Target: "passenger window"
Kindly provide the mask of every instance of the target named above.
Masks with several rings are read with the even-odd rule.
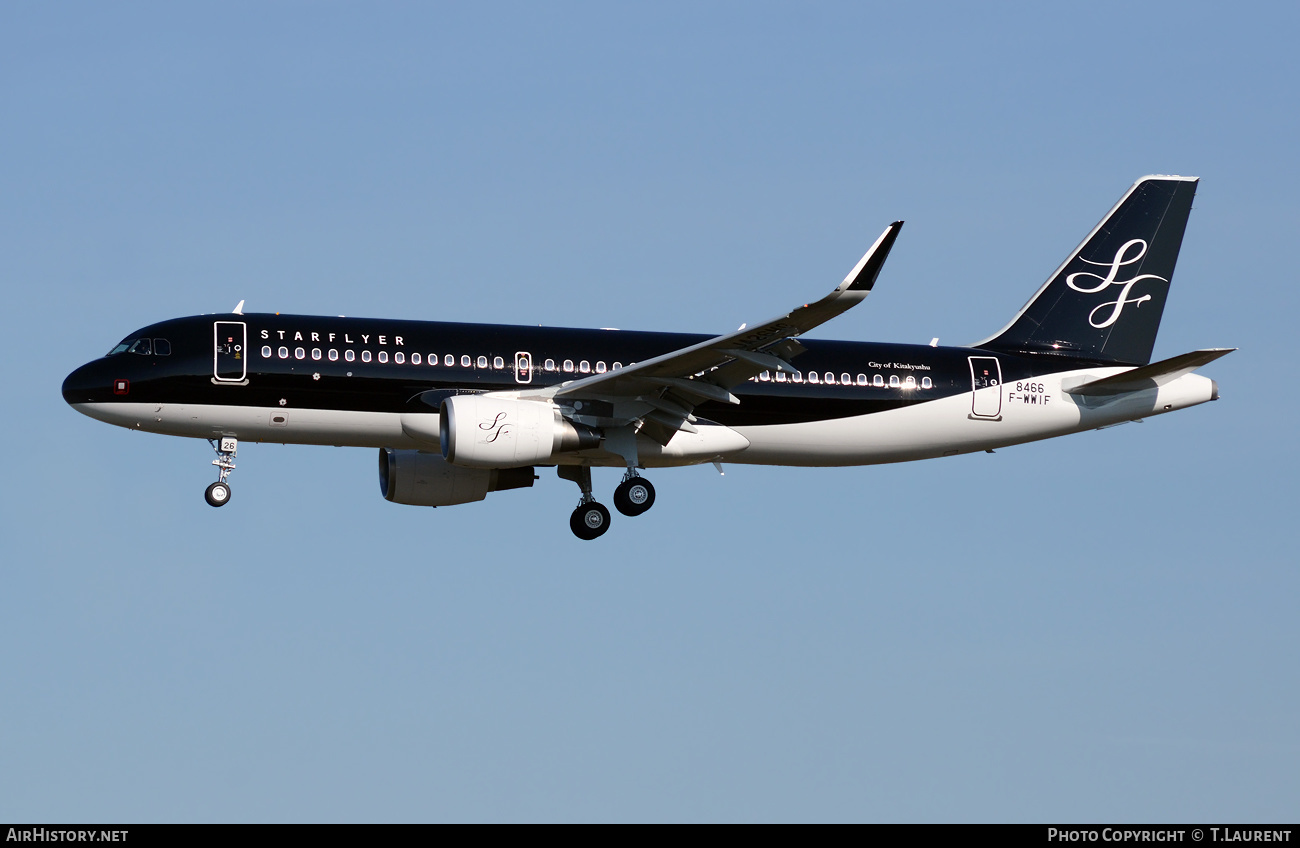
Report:
[[[825,372],[824,377],[824,382],[829,385],[835,385],[835,375],[831,372]]]
[[[617,362],[612,363],[611,370],[619,370],[623,367],[621,362]]]
[[[465,367],[467,368],[472,366],[472,358],[468,355],[462,355],[460,361],[461,367]]]
[[[382,350],[378,352],[378,362],[383,363],[387,363],[389,358],[387,351],[382,351]]]
[[[791,381],[797,384],[803,382],[803,376],[801,372],[797,371],[791,375]]]
[[[808,376],[808,382],[811,384],[819,384],[819,378],[817,372],[811,372]]]
[[[555,371],[556,367],[555,360],[549,358],[544,361],[543,367],[546,372]]]
[[[563,363],[563,371],[567,373],[571,373],[576,369],[572,360],[566,359]]]
[[[876,373],[872,380],[872,385],[875,387],[884,387],[884,380],[882,375]]]
[[[278,350],[278,355],[280,359],[287,359],[289,356],[289,351],[287,347],[281,346]]]
[[[590,373],[591,369],[590,363],[586,360],[582,360],[579,364],[579,372],[585,374]]]
[[[487,357],[480,355],[477,360],[477,367],[481,369],[487,368]]]
[[[597,361],[595,368],[596,373],[601,374],[606,373],[607,369],[606,363],[603,361]]]
[[[322,351],[317,348],[313,348],[311,356],[314,361],[318,361],[322,359]]]
[[[334,362],[338,361],[339,355],[337,349],[330,349],[328,355],[329,361]]]
[[[889,386],[892,388],[896,388],[900,386],[900,381],[898,375],[891,375],[889,379]]]
[[[169,340],[164,339],[153,339],[153,345],[154,355],[165,356],[170,355],[171,351]]]
[[[775,380],[778,382],[786,382],[788,378],[786,372],[778,371],[775,375]]]
[[[371,361],[372,355],[369,350],[363,350],[361,354],[361,358],[363,362],[367,363]]]
[[[394,362],[397,364],[403,364],[405,361],[405,356],[403,352],[395,352],[393,355]]]
[[[866,375],[859,373],[856,378],[856,382],[858,386],[868,386],[868,379]]]
[[[411,356],[411,363],[414,365],[419,365],[422,363],[422,359],[421,354],[417,353],[413,353]]]
[[[355,354],[353,350],[349,349],[345,351],[344,357],[347,362],[353,362],[355,359]]]
[[[840,381],[842,385],[852,385],[852,381],[850,375],[847,373],[842,373],[840,376]]]
[[[269,346],[263,346],[261,351],[262,357],[268,359],[272,357],[272,348]]]
[[[306,358],[306,353],[305,349],[301,347],[297,347],[294,351],[295,359],[302,360]]]
[[[921,388],[926,389],[932,388],[932,381],[930,377],[923,377],[921,383]]]
[[[455,357],[449,354],[444,356],[444,365],[450,367],[455,366]]]
[[[905,380],[905,387],[909,389],[914,389],[916,386],[916,381],[914,376],[908,376]]]
[[[772,379],[769,371],[763,371],[758,375],[761,382],[768,382]]]
[[[495,356],[493,359],[493,369],[503,369],[505,364],[503,357],[499,356]]]
[[[135,341],[130,347],[129,352],[134,354],[147,355],[151,355],[151,339],[143,338]]]

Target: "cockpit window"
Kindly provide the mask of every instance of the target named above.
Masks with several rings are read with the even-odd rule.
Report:
[[[105,355],[111,356],[128,350],[131,344],[131,339],[118,344]]]
[[[171,354],[171,350],[169,341],[165,339],[153,339],[153,354],[159,356],[167,356]]]
[[[129,349],[129,353],[144,355],[151,355],[152,349],[151,344],[151,340],[147,338],[141,338],[132,343]]]

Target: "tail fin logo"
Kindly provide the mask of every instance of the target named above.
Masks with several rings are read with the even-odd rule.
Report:
[[[1131,304],[1136,305],[1152,299],[1149,294],[1134,298],[1129,297],[1134,285],[1143,280],[1154,279],[1168,282],[1167,278],[1151,274],[1139,274],[1127,280],[1116,280],[1121,268],[1140,261],[1147,253],[1148,243],[1141,239],[1132,239],[1121,246],[1110,262],[1096,262],[1078,257],[1081,261],[1091,265],[1109,268],[1106,275],[1083,271],[1067,275],[1066,282],[1071,289],[1081,293],[1089,294],[1102,292],[1112,286],[1121,286],[1118,298],[1095,307],[1089,314],[1089,324],[1098,329],[1109,327],[1117,321],[1126,305]],[[1090,287],[1075,282],[1079,278],[1091,278],[1098,282]]]

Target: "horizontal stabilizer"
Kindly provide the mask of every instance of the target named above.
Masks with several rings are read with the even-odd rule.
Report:
[[[1196,370],[1200,367],[1233,352],[1235,348],[1222,349],[1211,349],[1195,351],[1072,387],[1063,387],[1065,391],[1077,396],[1110,396],[1160,387]]]

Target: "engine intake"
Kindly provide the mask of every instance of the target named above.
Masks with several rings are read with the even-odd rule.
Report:
[[[594,430],[565,420],[557,408],[548,403],[499,398],[486,395],[460,395],[444,399],[440,407],[439,439],[444,459],[458,466],[485,468],[503,468],[522,465],[548,464],[557,453],[593,448],[600,445],[601,435]]]
[[[452,465],[436,454],[413,450],[381,448],[379,452],[379,476],[382,495],[389,501],[403,504],[438,507],[484,500],[488,492],[510,489],[531,487],[537,478],[532,467],[498,469],[465,468]]]

